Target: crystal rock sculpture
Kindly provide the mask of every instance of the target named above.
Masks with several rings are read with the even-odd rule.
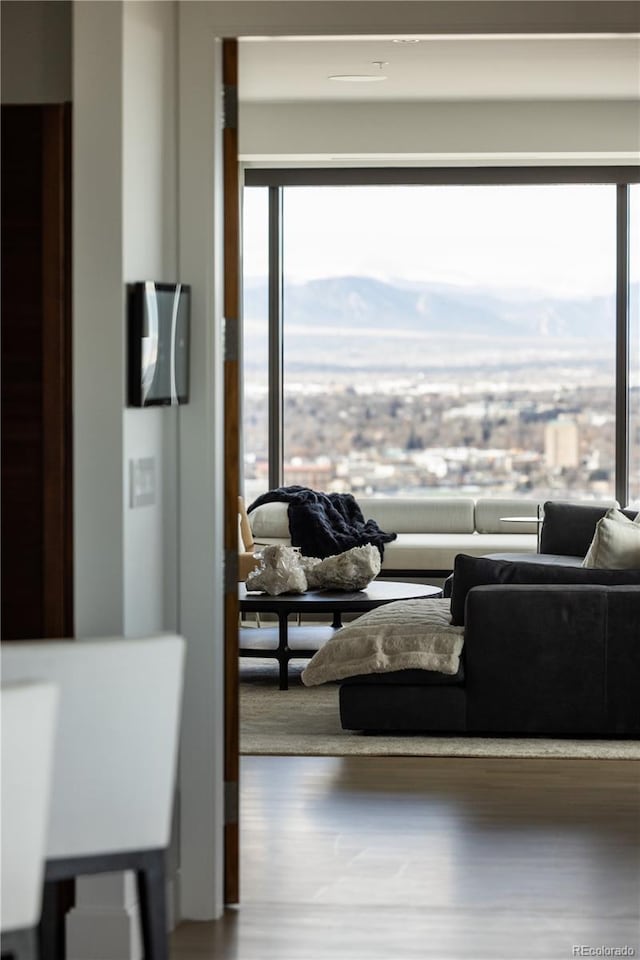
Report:
[[[246,590],[259,591],[275,596],[285,593],[304,593],[307,589],[352,591],[363,590],[380,573],[381,563],[379,550],[373,544],[367,544],[324,559],[301,556],[297,548],[280,545],[268,545],[257,555],[261,560],[261,567],[250,572],[246,579]]]
[[[307,589],[307,580],[299,552],[296,548],[282,545],[268,545],[257,556],[262,558],[260,567],[249,573],[246,579],[246,591],[259,591],[275,596],[285,593],[304,593]]]
[[[377,547],[371,544],[352,548],[344,552],[319,561],[315,558],[300,557],[304,567],[309,589],[341,590],[346,591],[363,590],[380,573],[381,565],[380,553]]]

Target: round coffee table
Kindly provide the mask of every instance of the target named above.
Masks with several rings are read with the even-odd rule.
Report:
[[[260,593],[248,592],[244,583],[239,583],[239,605],[241,613],[275,613],[279,619],[276,630],[269,628],[240,628],[240,656],[272,658],[278,660],[280,689],[288,690],[288,664],[291,659],[310,659],[326,640],[342,625],[341,614],[346,613],[363,613],[395,600],[435,597],[443,595],[441,588],[429,585],[392,581],[374,580],[365,590],[349,592],[341,591],[308,591],[303,594],[283,594],[276,596]],[[289,615],[294,614],[306,614],[311,613],[333,614],[332,626],[296,626],[289,632]]]

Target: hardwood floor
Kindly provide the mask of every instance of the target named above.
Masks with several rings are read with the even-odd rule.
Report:
[[[247,757],[242,759],[241,846],[241,905],[214,924],[183,923],[173,935],[171,960],[427,960],[503,960],[530,958],[561,960],[579,955],[572,947],[630,947],[640,957],[640,763],[624,761],[375,758]]]

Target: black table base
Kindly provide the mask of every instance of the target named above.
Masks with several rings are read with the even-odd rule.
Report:
[[[277,660],[279,667],[279,690],[288,690],[288,665],[292,659],[310,659],[342,624],[342,614],[347,613],[360,614],[395,600],[435,597],[443,595],[440,588],[429,585],[389,581],[373,581],[364,591],[309,591],[303,594],[283,594],[276,597],[257,593],[248,593],[244,584],[239,584],[239,604],[241,613],[273,613],[278,617],[277,637],[270,628],[241,628],[239,656],[244,657],[270,658]],[[331,626],[299,627],[289,630],[289,617],[293,614],[311,614],[332,614]]]

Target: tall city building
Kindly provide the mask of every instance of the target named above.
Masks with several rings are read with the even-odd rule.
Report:
[[[553,468],[567,467],[574,468],[579,465],[579,435],[578,424],[573,420],[560,419],[547,424],[545,428],[545,457],[548,467]]]

